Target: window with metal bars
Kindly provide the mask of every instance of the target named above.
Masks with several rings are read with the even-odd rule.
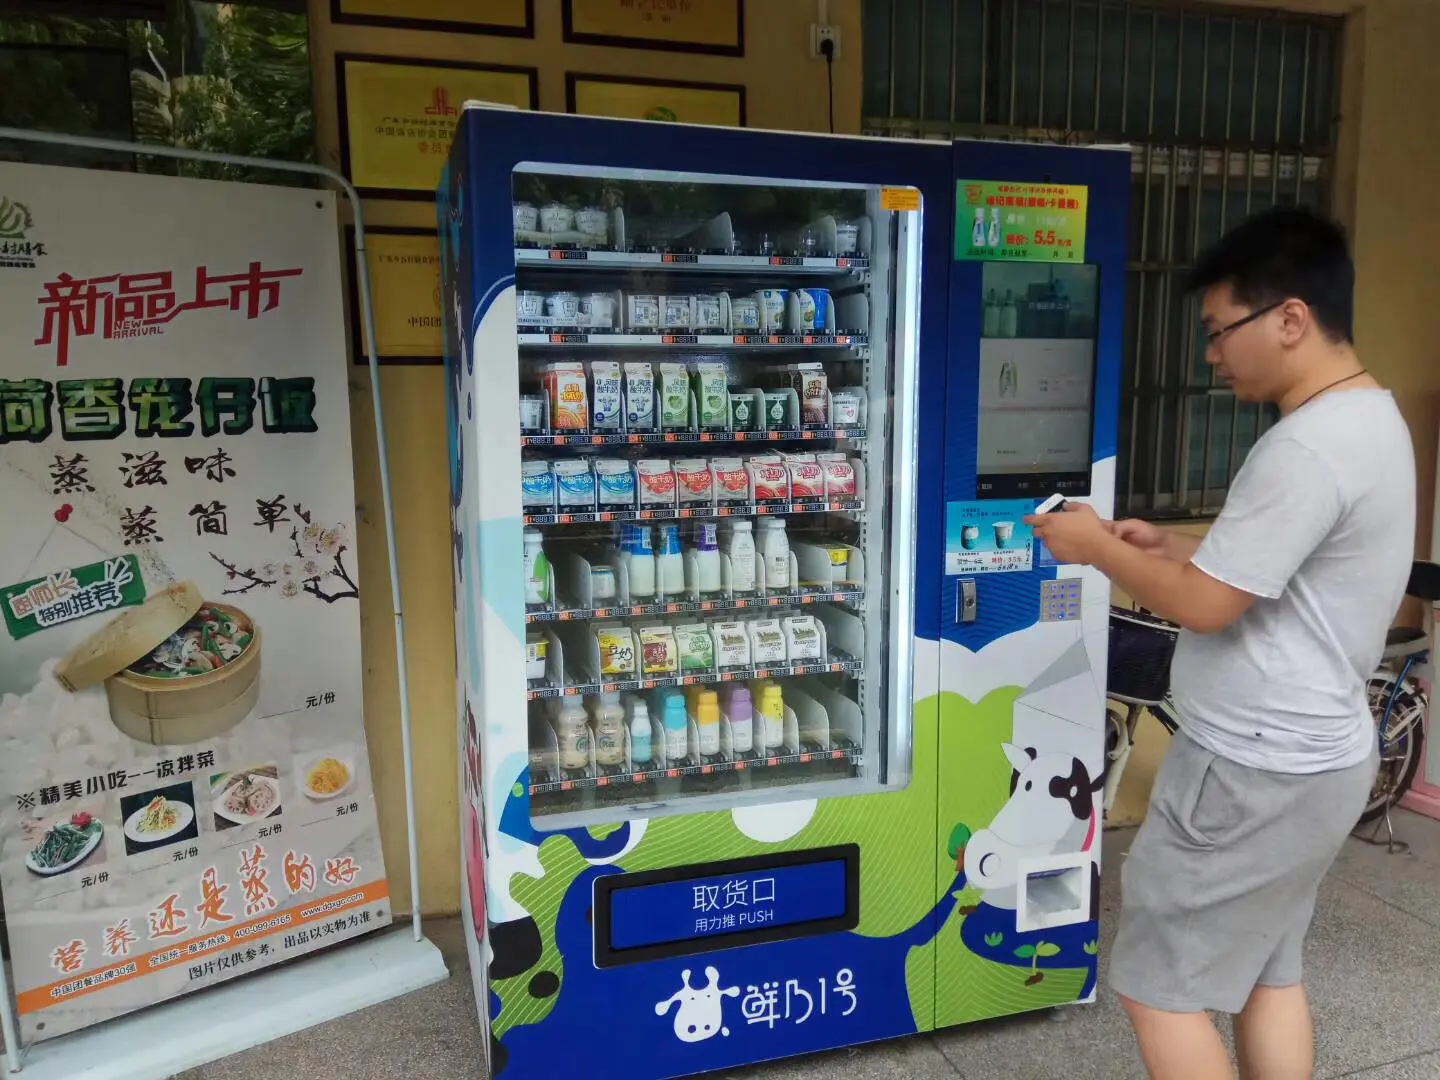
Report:
[[[1213,517],[1250,447],[1275,420],[1272,409],[1240,402],[1215,384],[1207,363],[1196,303],[1182,293],[1184,277],[1199,251],[1247,215],[1277,204],[1328,206],[1337,119],[1342,20],[1187,2],[1120,2],[1116,0],[864,0],[863,130],[868,134],[939,139],[978,137],[1074,144],[1129,142],[1134,148],[1123,404],[1117,468],[1117,511],[1152,518]]]

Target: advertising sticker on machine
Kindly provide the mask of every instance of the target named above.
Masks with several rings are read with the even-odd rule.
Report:
[[[4,516],[0,531],[0,872],[23,1038],[46,1039],[286,960],[389,923],[390,913],[364,736],[352,460],[334,197],[310,191],[7,164],[0,165],[0,234],[31,256],[0,265],[0,435]]]
[[[1022,519],[1034,513],[1035,500],[997,500],[976,502],[952,502],[947,505],[946,524],[946,574],[951,576],[984,573],[1030,571],[1034,562],[1034,531]]]
[[[956,207],[954,259],[961,261],[986,261],[1084,263],[1088,200],[1088,190],[1085,186],[1019,182],[961,180],[956,183]]]

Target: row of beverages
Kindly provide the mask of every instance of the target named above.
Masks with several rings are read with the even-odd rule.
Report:
[[[792,562],[785,520],[780,517],[761,517],[758,541],[750,519],[727,520],[722,528],[713,522],[697,522],[688,543],[682,543],[679,524],[659,525],[659,544],[655,543],[655,529],[648,525],[624,523],[620,529],[619,542],[609,560],[589,563],[591,607],[608,607],[622,598],[620,584],[623,573],[625,603],[639,603],[684,597],[713,597],[724,592],[734,596],[782,593],[799,585],[792,578]],[[526,606],[548,609],[553,598],[553,575],[542,532],[530,527],[523,532]],[[726,572],[722,574],[722,551]]]
[[[769,369],[759,377],[766,386],[731,390],[731,373],[727,364],[715,362],[661,363],[657,367],[648,362],[562,361],[546,364],[541,370],[541,394],[522,394],[520,401],[521,434],[552,433],[627,433],[705,431],[754,431],[858,426],[862,419],[862,390],[858,387],[830,388],[827,372],[819,362],[799,362]]]
[[[568,513],[646,509],[710,508],[753,503],[858,498],[858,461],[838,452],[754,455],[750,457],[668,459],[660,458],[586,457],[522,461],[522,506],[525,514]]]
[[[721,726],[722,711],[730,734],[730,752],[738,756],[784,751],[785,705],[781,685],[773,680],[728,684],[719,690],[704,686],[656,691],[653,695],[604,693],[582,699],[569,697],[536,706],[555,737],[557,766],[566,773],[589,769],[591,762],[608,770],[628,765],[639,771],[697,757],[713,757],[722,751]],[[548,738],[542,746],[532,730],[531,767],[533,776],[548,775]]]
[[[657,294],[598,290],[579,292],[566,289],[547,291],[523,289],[516,292],[516,315],[518,328],[571,331],[692,334],[765,333],[836,333],[842,331],[830,289],[808,287],[793,289],[768,288],[741,295],[724,292]]]

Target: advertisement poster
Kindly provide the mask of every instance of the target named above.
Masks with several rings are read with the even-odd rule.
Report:
[[[651,80],[592,75],[570,74],[567,78],[567,110],[581,115],[628,119],[674,122],[718,126],[743,127],[745,123],[745,87],[737,85],[691,83],[666,80]]]
[[[1033,551],[1035,543],[1032,529],[1023,523],[1023,518],[1033,513],[1036,505],[1035,500],[1001,500],[976,502],[952,502],[946,505],[946,574],[951,576],[984,573],[1030,571],[1034,563]]]
[[[1032,183],[961,180],[957,182],[954,258],[961,261],[981,260],[986,261],[1085,263],[1088,190],[1085,186]]]
[[[434,229],[370,226],[365,231],[367,262],[374,307],[377,354],[381,363],[443,363],[444,343],[438,237]],[[355,363],[367,363],[358,292],[358,278],[354,266],[354,229],[348,229],[351,264],[351,295],[352,341]]]
[[[0,163],[0,496],[6,509],[0,528],[0,876],[24,1040],[46,1039],[300,956],[389,923],[390,910],[365,742],[350,424],[336,212],[331,193]]]
[[[744,52],[744,0],[562,0],[563,38],[569,43],[741,56]]]
[[[336,55],[341,119],[342,167],[345,174],[363,193],[433,199],[460,112],[466,100],[481,100],[530,110],[537,106],[535,69]]]

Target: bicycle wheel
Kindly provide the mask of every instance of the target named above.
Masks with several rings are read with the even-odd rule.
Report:
[[[1360,818],[1359,824],[1371,823],[1383,815],[1387,807],[1396,805],[1411,787],[1423,759],[1424,719],[1428,705],[1426,697],[1417,684],[1407,678],[1396,687],[1396,675],[1391,672],[1378,672],[1367,684],[1368,703],[1378,729],[1390,707],[1387,730],[1379,735],[1381,744],[1380,768],[1365,811]]]

